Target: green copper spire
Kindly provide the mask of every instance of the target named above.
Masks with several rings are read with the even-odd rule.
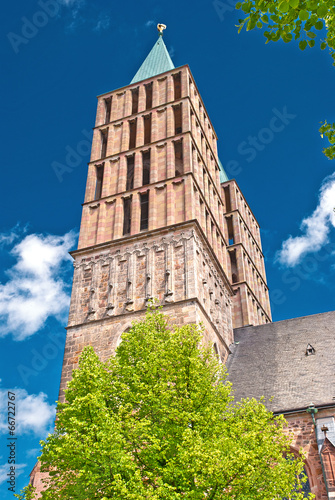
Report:
[[[138,82],[165,72],[175,68],[175,67],[168,52],[162,37],[162,30],[164,25],[159,24],[158,28],[160,32],[159,38],[135,75],[131,82],[131,84]]]
[[[218,161],[220,169],[220,183],[222,183],[228,181],[229,179],[220,160],[218,157]]]

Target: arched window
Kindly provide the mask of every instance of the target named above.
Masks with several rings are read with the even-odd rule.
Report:
[[[304,496],[304,498],[307,498],[309,493],[311,492],[311,489],[309,479],[306,470],[306,468],[304,467],[302,472],[299,476],[300,480],[301,479],[305,476],[307,478],[305,482],[301,484],[301,488],[299,490]],[[289,500],[289,499],[285,497],[281,500]]]

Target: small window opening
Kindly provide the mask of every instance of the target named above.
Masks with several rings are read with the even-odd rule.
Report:
[[[129,149],[132,149],[136,147],[136,135],[137,125],[137,121],[136,119],[134,120],[129,121]]]
[[[108,131],[108,129],[101,131],[101,158],[105,158],[106,157],[107,149]]]
[[[173,75],[174,85],[174,100],[176,100],[181,98],[181,74],[180,72],[178,73]]]
[[[183,174],[183,148],[182,141],[177,141],[179,142],[174,142],[175,162],[175,176],[179,176]]]
[[[147,230],[148,228],[149,207],[149,192],[145,193],[140,194],[141,218],[140,221],[140,230]]]
[[[126,190],[130,190],[133,189],[134,183],[134,155],[127,157],[127,175]]]
[[[123,231],[123,235],[125,235],[130,234],[131,224],[131,204],[132,200],[131,197],[130,197],[123,199],[124,209],[124,216]]]
[[[225,187],[224,188],[225,201],[226,207],[226,211],[229,212],[231,211],[231,201],[230,192],[230,188],[231,187],[227,186]]]
[[[110,97],[105,99],[105,122],[107,125],[110,121],[111,115],[111,113],[112,97]]]
[[[182,133],[182,106],[181,104],[173,107],[174,115],[175,130],[175,134],[179,134]]]
[[[148,152],[142,152],[142,163],[143,167],[142,172],[142,184],[145,185],[149,184],[150,182],[150,151],[146,151]]]
[[[103,165],[96,166],[96,183],[95,196],[95,200],[100,199],[102,195],[103,180],[104,172],[104,165],[102,164]]]
[[[151,114],[144,116],[144,144],[149,144],[151,141]]]
[[[138,112],[139,93],[139,87],[136,88],[131,90],[132,96],[132,114],[134,114]]]
[[[152,107],[152,98],[153,84],[152,82],[148,84],[145,84],[146,100],[146,109],[151,109]]]
[[[232,217],[227,217],[226,219],[227,223],[228,233],[229,245],[233,245],[234,243],[234,232],[233,221]]]
[[[232,282],[233,283],[237,283],[238,281],[238,273],[236,255],[236,251],[234,250],[235,251],[230,251],[228,252],[229,254],[231,266]]]

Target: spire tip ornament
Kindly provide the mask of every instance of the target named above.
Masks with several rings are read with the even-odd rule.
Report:
[[[166,25],[164,24],[159,23],[157,26],[158,32],[159,30],[159,35],[162,36],[163,36],[163,30],[167,29],[166,28]]]

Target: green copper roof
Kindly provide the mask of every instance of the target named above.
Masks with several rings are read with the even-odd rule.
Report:
[[[175,68],[161,35],[157,41],[148,55],[135,75],[131,82],[131,84],[147,79]]]
[[[222,183],[228,181],[229,179],[227,175],[219,158],[218,157],[218,161],[220,169],[220,182]]]

